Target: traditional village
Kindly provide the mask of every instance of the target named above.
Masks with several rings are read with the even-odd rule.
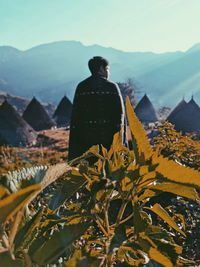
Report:
[[[0,221],[0,267],[200,267],[200,40],[199,35],[200,15],[200,0],[98,0],[54,1],[0,0]]]
[[[45,130],[52,130],[58,131],[59,129],[68,131],[70,126],[70,120],[72,109],[72,102],[65,96],[63,97],[58,105],[55,109],[54,113],[50,114],[44,106],[34,97],[21,113],[6,98],[6,96],[2,98],[2,102],[0,106],[0,144],[17,147],[31,147],[32,145],[36,145],[38,134],[45,133]],[[199,107],[192,95],[191,100],[187,103],[183,98],[172,110],[168,109],[168,115],[165,114],[166,117],[159,116],[154,106],[148,96],[145,94],[137,104],[134,109],[137,116],[144,126],[149,138],[156,136],[158,127],[165,121],[167,121],[172,124],[178,132],[200,134],[200,107]]]
[[[68,145],[69,139],[70,121],[72,110],[72,104],[66,95],[62,98],[57,106],[41,103],[35,96],[31,100],[20,98],[13,99],[9,94],[0,96],[1,103],[0,108],[0,172],[2,176],[6,175],[6,182],[10,180],[9,185],[10,190],[16,191],[20,180],[28,174],[36,165],[36,173],[45,166],[62,163],[67,163]],[[135,100],[132,94],[122,91],[124,102],[127,96],[132,100],[132,106],[138,118],[142,124],[152,146],[163,151],[163,155],[182,164],[198,170],[200,165],[199,150],[200,146],[199,142],[200,124],[200,108],[193,97],[187,102],[183,99],[172,109],[165,107],[162,111],[156,110],[150,99],[145,93],[136,105]],[[197,236],[198,230],[198,217],[200,213],[200,207],[192,201],[181,200],[181,202],[168,193],[162,193],[161,196],[152,198],[149,203],[154,204],[158,202],[164,207],[168,207],[175,212],[185,215],[187,222],[187,238],[184,242],[184,254],[194,259],[197,264],[200,255],[198,249],[200,240]],[[57,199],[59,187],[59,183],[47,188],[47,194],[43,193],[41,197],[47,197],[56,194],[56,199],[50,202],[50,208]],[[131,134],[130,126],[127,122],[127,133],[129,141],[129,149],[132,149]],[[21,178],[13,178],[19,176],[20,168],[23,172]],[[60,193],[63,194],[63,188]],[[191,233],[189,229],[192,229]]]

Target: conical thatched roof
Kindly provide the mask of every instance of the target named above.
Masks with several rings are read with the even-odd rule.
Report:
[[[34,97],[28,105],[25,110],[23,114],[23,117],[36,131],[48,129],[56,125],[55,124],[55,123],[50,117],[44,108],[35,97]]]
[[[145,94],[141,100],[140,100],[135,109],[135,112],[141,122],[146,123],[158,121],[158,119],[154,108],[153,105],[149,99],[146,94]]]
[[[181,108],[177,114],[173,119],[173,124],[175,125],[175,129],[178,131],[187,132],[200,132],[200,108],[194,100],[193,97],[188,103]]]
[[[190,104],[193,108],[195,110],[198,112],[199,111],[200,113],[200,107],[199,106],[195,101],[193,97],[192,95],[192,97],[188,104]]]
[[[174,118],[177,114],[187,103],[183,98],[173,110],[172,110],[167,118],[167,122],[168,121],[173,124],[174,122]]]
[[[72,104],[69,99],[65,96],[61,99],[61,100],[57,107],[53,116],[53,117],[56,122],[58,126],[68,126],[70,123],[72,108]]]
[[[7,101],[5,100],[1,106],[0,107],[0,138],[1,144],[4,143],[15,146],[31,144],[32,143],[36,140],[37,135],[36,133],[31,126],[27,124],[27,123]]]

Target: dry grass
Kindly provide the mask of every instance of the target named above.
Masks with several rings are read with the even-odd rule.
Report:
[[[11,171],[25,167],[30,167],[38,165],[43,165],[54,164],[60,162],[66,161],[68,153],[69,130],[65,130],[63,127],[58,129],[52,129],[38,132],[38,140],[36,146],[18,148],[20,147],[12,147],[4,146],[0,147],[0,174],[4,174]]]

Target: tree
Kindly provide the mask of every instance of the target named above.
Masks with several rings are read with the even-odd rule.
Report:
[[[135,82],[132,78],[128,78],[126,82],[122,83],[123,82],[118,82],[118,85],[121,91],[122,95],[122,96],[125,102],[126,97],[128,96],[130,100],[132,105],[134,106],[136,105],[137,97],[136,95],[139,91],[136,86]]]

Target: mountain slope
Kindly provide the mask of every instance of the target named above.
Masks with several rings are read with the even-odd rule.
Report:
[[[9,85],[6,88],[0,85],[0,91],[21,96],[30,97],[36,96],[39,100],[47,102],[58,103],[65,94],[72,100],[77,83],[83,79],[90,75],[87,65],[88,60],[94,56],[100,55],[107,58],[111,64],[111,79],[116,82],[124,82],[128,78],[133,78],[141,91],[146,92],[153,101],[164,104],[168,104],[170,97],[174,98],[170,102],[172,105],[178,102],[182,96],[191,91],[200,98],[198,82],[200,77],[200,45],[196,45],[186,52],[178,52],[158,54],[147,52],[124,52],[116,49],[103,47],[98,45],[86,46],[79,42],[75,41],[62,41],[53,43],[40,45],[25,51],[21,51],[15,48],[11,47],[0,46],[0,80],[4,81]]]
[[[190,49],[179,58],[178,58],[172,62],[166,64],[144,74],[139,77],[139,79],[144,87],[148,87],[152,89],[152,94],[159,98],[163,98],[159,101],[166,103],[167,99],[171,99],[173,103],[177,102],[183,96],[190,98],[193,93],[197,99],[200,100],[200,49],[195,49]]]

